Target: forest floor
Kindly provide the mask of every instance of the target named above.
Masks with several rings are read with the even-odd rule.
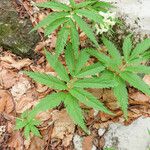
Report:
[[[103,135],[104,134],[100,135],[98,131],[101,128],[107,129],[110,124],[114,122],[123,123],[127,125],[131,124],[135,120],[141,116],[150,117],[150,98],[132,87],[128,87],[129,95],[129,105],[128,112],[129,116],[127,122],[124,118],[122,112],[116,102],[116,100],[111,90],[109,89],[100,90],[94,89],[95,90],[88,89],[111,110],[117,115],[112,117],[101,112],[96,112],[92,109],[82,106],[85,110],[86,123],[91,132],[91,135],[87,135],[79,128],[75,126],[67,114],[63,106],[64,105],[60,106],[55,109],[44,112],[37,115],[37,118],[43,122],[38,128],[43,138],[34,137],[32,134],[30,140],[26,140],[23,135],[23,130],[18,131],[14,130],[16,118],[20,116],[25,110],[30,109],[36,105],[41,98],[45,97],[45,96],[50,93],[54,91],[47,87],[37,83],[32,80],[22,73],[23,70],[28,70],[35,71],[44,72],[56,75],[53,69],[49,65],[46,60],[42,49],[46,46],[49,51],[53,51],[55,45],[56,37],[56,33],[53,33],[52,36],[45,40],[43,36],[43,30],[41,29],[37,31],[41,37],[41,42],[38,43],[34,51],[40,53],[39,57],[33,58],[35,59],[23,58],[15,55],[8,51],[1,48],[0,51],[0,149],[4,150],[7,149],[23,150],[21,149],[30,150],[73,150],[76,145],[81,146],[83,150],[91,150],[93,146],[99,150],[104,147],[105,141]],[[17,0],[16,8],[21,16],[25,14],[23,13],[28,13],[33,24],[33,26],[38,22],[44,18],[50,10],[39,11],[38,8],[33,7],[31,2],[27,1],[21,2]],[[146,83],[150,85],[150,76],[146,75],[143,79]],[[78,143],[77,137],[82,138],[82,142]],[[36,2],[42,2],[46,0],[36,0]],[[64,62],[63,56],[60,57],[61,61]]]

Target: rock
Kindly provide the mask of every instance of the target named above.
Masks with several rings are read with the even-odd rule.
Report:
[[[149,129],[150,131],[150,118],[146,118],[142,117],[132,123],[131,125],[127,126],[122,125],[117,123],[112,123],[109,128],[107,133],[106,133],[104,137],[105,139],[105,147],[113,147],[117,149],[118,150],[146,150],[150,148],[150,136],[148,132]]]
[[[0,0],[0,46],[1,46],[5,49],[10,50],[14,53],[21,56],[25,57],[26,56],[31,56],[35,43],[37,43],[39,38],[38,34],[34,32],[34,33],[29,34],[32,28],[32,25],[29,19],[22,19],[24,20],[19,19],[19,17],[15,9],[14,8],[11,0],[4,0],[6,1]]]
[[[122,0],[102,0],[105,1],[114,3],[117,7],[118,8],[114,10],[118,12],[116,13],[120,15],[118,16],[123,16],[123,17],[126,21],[127,24],[130,24],[130,26],[137,29],[135,30],[141,34],[146,34],[150,35],[150,12],[149,14],[150,1],[148,0],[126,0],[128,1]]]
[[[79,135],[75,134],[73,138],[73,142],[75,150],[82,150],[82,142],[83,140]]]
[[[104,128],[99,128],[98,133],[99,136],[101,136],[105,133],[106,129]]]

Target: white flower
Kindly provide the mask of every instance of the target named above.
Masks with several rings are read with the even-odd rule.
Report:
[[[98,24],[100,25],[96,24],[95,26],[96,30],[96,34],[100,34],[99,33],[101,34],[105,32],[108,32],[111,27],[115,25],[116,21],[115,23],[115,19],[116,13],[114,12],[109,12],[109,11],[105,13],[105,12],[100,11],[99,13],[103,18],[103,24]]]

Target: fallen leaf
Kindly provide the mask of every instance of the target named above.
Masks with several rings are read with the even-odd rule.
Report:
[[[83,138],[82,146],[83,150],[91,150],[92,148],[93,143],[92,145],[93,137],[92,136],[88,136]]]
[[[13,111],[14,107],[13,99],[12,99],[11,95],[8,91],[4,90],[0,90],[0,112],[12,113],[11,112]]]
[[[16,100],[20,100],[21,96],[27,92],[31,87],[31,85],[28,79],[21,76],[19,79],[19,80],[11,89],[11,94],[13,95],[14,99],[14,100],[18,101]]]
[[[59,111],[55,110],[52,113],[52,119],[54,122],[54,126],[52,134],[52,138],[64,139],[63,140],[63,144],[66,148],[69,145],[73,137],[74,129],[75,131],[75,126],[73,122],[69,116],[68,115],[66,111],[67,110],[63,110]]]
[[[23,138],[21,136],[19,131],[15,131],[12,135],[10,140],[9,141],[8,146],[12,149],[19,150],[23,150],[24,149],[23,142]]]
[[[146,102],[150,102],[150,96],[148,96],[140,92],[136,92],[131,94],[130,93],[129,97],[136,101]]]
[[[12,87],[17,81],[17,73],[10,70],[6,70],[4,69],[0,71],[0,83],[2,87],[3,85],[4,89],[8,89]]]
[[[36,137],[34,136],[31,140],[30,146],[29,146],[28,150],[40,150],[44,149],[45,142],[44,141],[44,140],[38,137]]]

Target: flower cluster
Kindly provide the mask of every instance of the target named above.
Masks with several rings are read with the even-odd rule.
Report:
[[[109,29],[115,25],[116,21],[116,13],[114,12],[105,12],[107,13],[100,11],[99,13],[103,18],[103,24],[98,24],[100,25],[96,24],[95,23],[96,33],[97,34],[101,34],[107,32],[108,32]]]

